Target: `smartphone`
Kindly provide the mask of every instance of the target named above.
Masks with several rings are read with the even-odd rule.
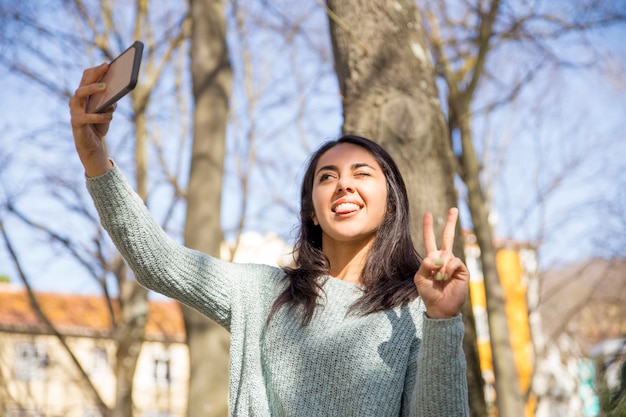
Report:
[[[97,81],[106,84],[106,89],[88,97],[86,108],[87,113],[102,113],[120,99],[130,92],[136,85],[143,52],[143,43],[136,40],[133,44],[112,61],[110,63],[107,72]]]

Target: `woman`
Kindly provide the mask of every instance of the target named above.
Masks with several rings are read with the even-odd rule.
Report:
[[[230,414],[237,416],[461,416],[469,415],[462,340],[464,331],[459,311],[467,295],[469,275],[466,266],[451,253],[458,210],[450,209],[439,250],[436,245],[431,214],[424,215],[424,239],[427,256],[420,261],[409,236],[408,201],[404,184],[394,161],[380,146],[366,139],[350,136],[326,144],[312,156],[302,184],[299,240],[296,244],[295,267],[283,269],[262,265],[229,263],[183,247],[169,239],[109,158],[101,140],[108,129],[114,108],[103,114],[87,114],[84,110],[87,97],[105,87],[95,83],[107,69],[106,64],[86,70],[70,103],[71,121],[76,148],[87,175],[87,184],[103,224],[141,284],[191,306],[226,327],[231,332]]]

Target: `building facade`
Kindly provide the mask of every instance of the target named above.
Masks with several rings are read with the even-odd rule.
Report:
[[[0,286],[0,415],[10,417],[101,417],[96,400],[98,396],[110,409],[115,403],[116,381],[113,369],[116,361],[116,344],[107,323],[109,315],[103,297],[60,294],[36,294],[39,305],[62,337],[55,336],[49,327],[38,320],[24,290],[5,284]],[[145,341],[141,349],[133,383],[133,403],[138,417],[184,417],[186,412],[188,373],[188,353],[184,338],[184,329],[178,305],[171,301],[152,301],[150,305]]]

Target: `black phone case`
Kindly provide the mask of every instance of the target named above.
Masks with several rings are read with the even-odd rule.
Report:
[[[105,95],[109,93],[106,91],[92,95],[88,99],[86,108],[88,113],[102,113],[120,99],[130,92],[137,85],[139,71],[142,58],[144,44],[140,41],[135,41],[133,44],[113,60],[109,63],[109,69],[114,65],[116,61],[127,53],[130,49],[135,48],[135,53],[133,58],[132,67],[129,80],[121,89],[117,91],[110,97],[101,103],[104,94]],[[98,81],[100,82],[106,79],[107,73]]]

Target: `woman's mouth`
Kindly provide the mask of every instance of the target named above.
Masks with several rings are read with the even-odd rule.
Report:
[[[334,207],[333,211],[337,214],[343,215],[344,214],[349,214],[357,211],[361,209],[361,208],[362,207],[355,203],[345,202],[346,203],[341,203]]]

